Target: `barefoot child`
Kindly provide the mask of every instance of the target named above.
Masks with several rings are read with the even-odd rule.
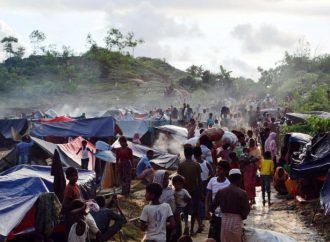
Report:
[[[87,142],[88,141],[84,140],[82,142],[82,147],[78,150],[76,154],[78,155],[81,150],[82,154],[81,161],[81,165],[82,169],[84,169],[88,170],[88,166],[89,160],[88,152],[89,152],[93,155],[92,149],[91,151],[87,146]]]

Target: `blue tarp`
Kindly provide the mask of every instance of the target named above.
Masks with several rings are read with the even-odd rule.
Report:
[[[122,120],[117,122],[118,125],[122,131],[124,136],[128,138],[133,138],[134,134],[138,133],[140,138],[145,134],[148,132],[149,127],[149,123],[148,121],[138,120]]]
[[[39,166],[19,165],[0,173],[0,241],[9,234],[16,225],[18,225],[37,200],[40,194],[44,192],[53,192],[53,181],[54,177],[50,175],[50,171],[51,167],[45,166]],[[87,194],[91,192],[88,190],[94,182],[95,174],[93,171],[79,170],[79,176],[78,183],[82,191],[82,194]]]
[[[329,170],[322,188],[320,194],[320,200],[321,206],[323,206],[325,214],[326,216],[330,211],[330,170]]]
[[[31,134],[32,136],[41,137],[53,136],[60,137],[74,137],[81,136],[86,138],[89,137],[107,137],[114,136],[115,120],[111,117],[102,117],[100,118],[96,118],[77,120],[70,122],[51,123],[45,124],[41,124],[32,129]]]
[[[28,127],[28,123],[27,119],[1,119],[0,122],[0,133],[7,139],[8,139],[12,138],[11,127],[12,127],[21,135],[23,135],[26,131]]]

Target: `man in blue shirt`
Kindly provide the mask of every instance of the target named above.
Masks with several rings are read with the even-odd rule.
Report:
[[[144,180],[148,183],[152,182],[153,180],[154,174],[154,170],[151,165],[150,162],[150,161],[153,157],[154,154],[153,150],[148,150],[146,154],[146,156],[142,157],[138,163],[136,169],[136,175],[138,179]]]
[[[16,152],[18,159],[18,164],[27,164],[29,160],[29,153],[30,149],[34,143],[33,140],[32,142],[28,136],[24,136],[23,138],[22,136],[22,141],[17,144],[16,147]]]

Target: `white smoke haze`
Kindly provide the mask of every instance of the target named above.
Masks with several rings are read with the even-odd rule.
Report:
[[[172,154],[180,155],[180,156],[181,161],[184,157],[183,149],[183,145],[169,135],[167,135],[163,133],[159,133],[159,134],[153,145],[154,148],[162,150]]]

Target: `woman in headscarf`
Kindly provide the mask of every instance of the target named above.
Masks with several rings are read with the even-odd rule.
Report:
[[[265,142],[265,144],[264,151],[267,152],[267,151],[271,152],[271,158],[274,162],[275,165],[276,163],[277,148],[276,141],[276,136],[277,136],[275,132],[271,132]]]
[[[119,142],[121,146],[121,147],[116,150],[116,162],[117,174],[119,175],[120,181],[122,188],[122,194],[126,196],[128,196],[130,192],[132,173],[133,155],[132,150],[128,147],[127,140],[124,136],[119,137]]]
[[[257,165],[259,166],[260,162],[261,162],[262,158],[261,152],[259,148],[256,144],[256,143],[255,139],[251,138],[250,140],[249,138],[249,155],[253,157],[254,158]]]
[[[287,172],[281,167],[277,167],[275,172],[273,180],[274,186],[274,187],[276,190],[280,195],[284,195],[288,194],[288,192],[285,185],[286,180],[289,178]]]

